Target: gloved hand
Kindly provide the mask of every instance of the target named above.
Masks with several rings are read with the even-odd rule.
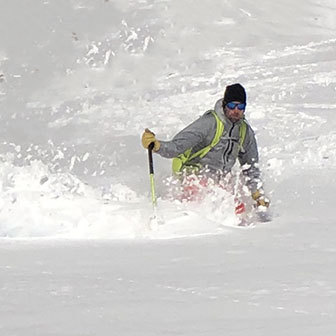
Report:
[[[262,190],[257,190],[252,194],[252,198],[256,201],[256,206],[259,207],[263,207],[268,208],[270,204],[270,202],[268,198],[264,195],[264,191]]]
[[[153,149],[154,151],[158,151],[160,147],[160,142],[155,138],[155,134],[148,129],[146,128],[142,136],[142,144],[144,148],[148,149],[149,145],[152,143],[154,143],[154,147]]]

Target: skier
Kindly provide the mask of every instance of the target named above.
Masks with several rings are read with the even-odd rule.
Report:
[[[267,209],[270,203],[264,192],[258,166],[258,150],[254,132],[244,117],[246,106],[246,93],[244,87],[237,83],[226,87],[223,98],[216,102],[214,110],[208,111],[180,132],[170,141],[163,141],[156,139],[155,134],[147,128],[142,136],[142,145],[147,149],[152,142],[154,144],[153,151],[165,158],[173,158],[173,173],[187,178],[183,180],[188,182],[188,176],[193,180],[197,175],[200,185],[206,186],[209,178],[220,183],[231,170],[238,158],[244,177],[245,182],[258,209]],[[243,205],[237,204],[236,213],[244,212]]]

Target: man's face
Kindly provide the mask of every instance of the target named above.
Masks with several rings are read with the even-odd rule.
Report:
[[[234,123],[238,121],[243,118],[244,112],[245,112],[246,104],[236,101],[231,102],[227,103],[224,110],[227,117],[230,121]]]

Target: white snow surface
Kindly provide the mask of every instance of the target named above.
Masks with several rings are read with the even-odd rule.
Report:
[[[329,0],[290,1],[214,0],[207,2],[184,0],[145,0],[137,1],[107,0],[10,0],[2,3],[0,14],[0,104],[0,336],[196,335],[336,335],[336,224],[333,206],[336,192],[336,34],[336,2]],[[146,126],[154,131],[159,139],[166,140],[214,105],[223,94],[225,85],[242,82],[248,93],[247,118],[256,132],[266,193],[271,199],[273,221],[240,229],[233,213],[233,200],[218,189],[201,203],[183,204],[168,198],[171,161],[154,155],[155,180],[158,197],[157,213],[164,224],[150,228],[149,220],[153,213],[150,197],[147,155],[139,140]]]

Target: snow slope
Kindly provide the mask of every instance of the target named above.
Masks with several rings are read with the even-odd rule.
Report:
[[[0,335],[154,335],[161,334],[298,335],[335,335],[335,221],[332,207],[335,193],[336,150],[335,143],[336,39],[335,2],[326,0],[258,2],[248,0],[199,2],[188,1],[54,0],[13,0],[3,5],[0,14],[0,100],[1,104],[0,161],[0,273]],[[224,203],[217,212],[208,199],[198,211],[198,205],[183,205],[167,200],[167,179],[170,175],[170,161],[155,156],[156,187],[159,195],[158,210],[165,223],[154,231],[148,230],[148,219],[152,212],[149,195],[147,156],[140,144],[140,136],[145,127],[152,129],[160,139],[169,139],[179,130],[208,109],[222,96],[225,85],[238,81],[246,87],[248,95],[247,118],[255,129],[259,146],[264,181],[272,202],[274,218],[271,223],[247,229],[236,229],[231,207]]]

